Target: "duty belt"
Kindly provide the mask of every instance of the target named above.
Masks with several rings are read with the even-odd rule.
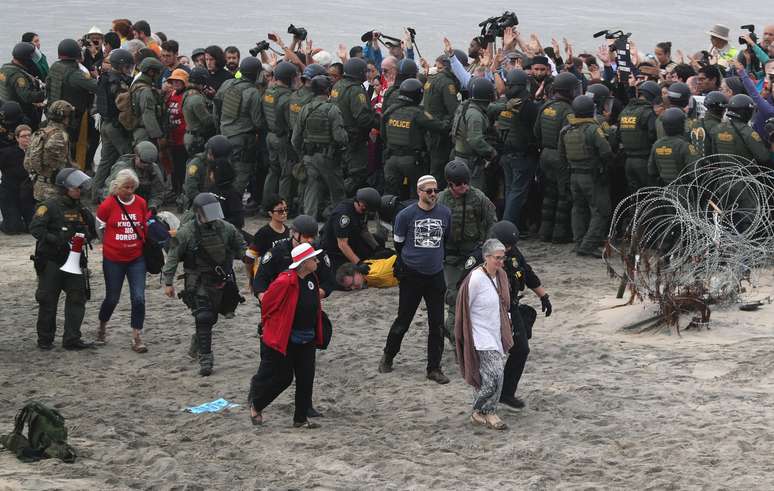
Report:
[[[406,148],[387,148],[391,156],[409,156],[413,157],[417,156],[421,151],[417,150],[413,150]]]

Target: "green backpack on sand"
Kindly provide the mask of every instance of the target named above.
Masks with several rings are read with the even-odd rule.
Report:
[[[48,458],[57,458],[67,463],[75,462],[77,455],[74,449],[66,443],[67,437],[67,431],[64,418],[57,410],[49,408],[41,403],[33,401],[25,405],[15,417],[13,432],[7,435],[0,435],[0,444],[16,455],[22,462],[33,462]],[[29,426],[26,438],[23,434],[25,425]]]

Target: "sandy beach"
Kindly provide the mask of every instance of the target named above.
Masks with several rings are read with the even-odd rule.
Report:
[[[774,304],[753,312],[741,312],[735,307],[713,309],[710,331],[683,331],[682,335],[625,333],[620,327],[649,315],[650,303],[612,309],[617,282],[608,278],[603,261],[575,257],[570,246],[524,241],[521,248],[551,295],[555,314],[536,322],[529,361],[518,394],[528,406],[520,411],[498,410],[510,429],[502,433],[471,426],[468,420],[473,390],[462,381],[449,343],[444,354],[444,369],[453,381],[443,387],[425,379],[426,314],[419,312],[390,374],[377,374],[378,360],[397,307],[397,288],[334,294],[323,303],[334,324],[334,337],[329,350],[318,353],[314,402],[325,415],[320,430],[292,429],[292,388],[264,412],[265,426],[251,427],[245,403],[249,381],[258,366],[257,303],[251,297],[232,320],[220,319],[214,334],[215,373],[206,379],[197,376],[198,365],[185,355],[194,323],[183,303],[163,297],[163,289],[151,287],[146,292],[147,315],[144,339],[150,351],[142,356],[130,351],[128,286],[110,324],[107,346],[81,353],[61,349],[61,304],[56,349],[44,353],[35,348],[35,275],[28,257],[34,248],[31,236],[0,236],[0,289],[3,293],[0,353],[0,433],[10,432],[16,411],[32,399],[56,406],[67,419],[71,443],[80,453],[74,465],[51,460],[25,465],[5,450],[0,453],[0,489],[244,489],[267,488],[385,489],[771,489],[774,484],[774,429]],[[92,253],[93,293],[83,326],[84,338],[93,339],[97,328],[97,311],[104,294],[100,245]],[[193,415],[181,410],[222,397],[241,406],[220,413]],[[774,294],[771,270],[749,296],[750,301]],[[525,300],[539,309],[540,303],[530,291]],[[245,229],[254,233],[258,224],[253,218]]]

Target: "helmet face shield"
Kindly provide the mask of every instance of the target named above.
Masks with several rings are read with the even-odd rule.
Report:
[[[81,171],[76,169],[67,173],[61,181],[61,186],[67,189],[79,188],[83,191],[88,191],[91,187],[92,178]]]
[[[224,219],[224,215],[221,206],[219,202],[213,202],[201,206],[197,212],[197,214],[201,223],[209,223],[219,219]]]

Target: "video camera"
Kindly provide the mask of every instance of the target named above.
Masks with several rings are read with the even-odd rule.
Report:
[[[306,29],[302,27],[297,28],[292,24],[287,28],[287,33],[291,34],[295,37],[302,41],[306,40],[308,33]]]
[[[593,37],[598,38],[604,35],[606,39],[613,41],[609,48],[611,52],[615,52],[616,58],[617,69],[620,74],[620,80],[625,83],[631,74],[632,62],[631,57],[631,53],[629,45],[629,38],[632,32],[625,33],[621,30],[612,31],[610,30],[603,30],[594,34]]]
[[[481,30],[481,34],[486,44],[495,42],[496,37],[503,37],[506,28],[516,26],[519,24],[517,16],[514,12],[506,11],[502,15],[488,18],[477,25],[482,28]]]
[[[754,31],[756,26],[752,25],[744,25],[740,27],[740,29],[749,31],[749,35],[753,42],[757,44],[758,38]],[[740,45],[747,45],[747,42],[741,35],[738,39]]]
[[[250,55],[254,57],[258,57],[260,53],[260,52],[268,50],[270,47],[269,41],[263,40],[259,42],[257,42],[255,47],[249,50]]]

